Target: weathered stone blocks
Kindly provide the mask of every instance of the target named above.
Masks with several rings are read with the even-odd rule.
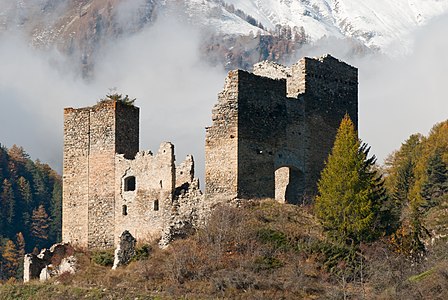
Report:
[[[173,221],[173,216],[179,216],[178,210],[193,210],[189,202],[184,202],[182,208],[175,200],[176,191],[185,189],[187,193],[197,194],[194,190],[199,190],[198,180],[194,178],[194,161],[192,156],[188,156],[186,160],[176,168],[175,162],[174,145],[168,142],[162,143],[156,154],[146,151],[138,152],[139,124],[139,108],[124,104],[119,101],[108,100],[101,102],[94,106],[80,109],[66,108],[64,112],[63,222],[63,240],[71,243],[78,247],[103,249],[112,248],[119,243],[119,235],[127,230],[137,239],[143,241],[161,237],[162,230]]]
[[[174,145],[164,141],[155,155],[149,151],[139,151],[139,108],[116,101],[103,101],[94,106],[80,109],[66,108],[64,114],[63,220],[63,240],[85,248],[111,248],[118,244],[120,233],[127,231],[140,241],[163,237],[159,243],[164,246],[174,238],[192,232],[198,224],[203,224],[211,209],[217,204],[231,202],[236,199],[274,198],[282,202],[307,205],[317,189],[316,183],[332,146],[340,122],[347,112],[356,125],[358,120],[358,76],[357,69],[328,55],[317,58],[304,58],[290,67],[264,61],[254,66],[254,73],[238,70],[229,72],[212,113],[212,125],[206,128],[205,149],[205,199],[199,188],[199,181],[194,178],[194,161],[191,155],[177,167],[175,163]]]
[[[317,58],[304,58],[289,68],[270,62],[263,62],[255,65],[253,74],[241,70],[229,72],[223,91],[219,94],[218,102],[213,109],[212,126],[206,128],[206,197],[209,202],[225,199],[277,198],[279,201],[298,204],[309,203],[310,199],[316,192],[318,178],[333,144],[337,129],[344,115],[348,113],[356,125],[358,117],[357,82],[357,69],[328,55]]]

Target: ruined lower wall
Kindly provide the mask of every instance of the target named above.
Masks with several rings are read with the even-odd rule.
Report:
[[[239,71],[230,71],[226,80],[224,89],[218,96],[218,101],[212,111],[212,118],[213,126],[206,128],[205,149],[205,159],[206,163],[205,170],[206,193],[208,201],[222,201],[217,198],[226,199],[232,199],[237,197],[237,186],[238,174],[234,171],[237,167],[238,159],[238,99]]]
[[[177,236],[183,234],[197,225],[203,215],[200,211],[203,200],[203,195],[199,188],[199,180],[194,177],[194,160],[190,154],[182,163],[177,166],[175,164],[174,145],[168,142],[161,144],[156,154],[146,151],[138,152],[134,159],[127,159],[122,155],[116,155],[115,220],[115,245],[119,237],[126,229],[139,241],[151,240],[163,237],[163,243],[167,243]],[[135,180],[130,189],[129,179]]]
[[[129,160],[120,155],[116,156],[115,185],[115,232],[114,230],[115,243],[118,243],[118,238],[124,230],[128,230],[133,236],[139,240],[150,239],[159,236],[166,223],[167,217],[171,210],[172,204],[172,195],[174,188],[175,171],[174,158],[174,146],[170,143],[163,143],[156,154],[154,155],[148,151],[138,152],[133,160]],[[131,177],[135,178],[135,187],[131,190],[126,190],[126,181]]]

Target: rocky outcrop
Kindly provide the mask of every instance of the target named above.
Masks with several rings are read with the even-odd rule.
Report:
[[[74,249],[67,242],[62,244],[55,244],[49,249],[42,249],[38,255],[32,254],[26,254],[24,260],[24,283],[34,279],[39,279],[42,281],[48,280],[49,278],[57,276],[64,273],[75,273],[77,264],[77,260],[74,256]]]
[[[120,266],[128,264],[134,256],[135,254],[136,239],[130,234],[130,232],[126,230],[120,236],[120,240],[118,245],[115,251],[114,263],[112,269],[115,269]]]

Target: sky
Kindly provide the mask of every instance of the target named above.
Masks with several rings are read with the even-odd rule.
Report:
[[[63,107],[80,107],[93,105],[112,88],[137,100],[135,104],[140,107],[140,149],[156,152],[161,142],[170,141],[175,144],[177,163],[181,163],[187,154],[194,154],[198,174],[203,183],[204,165],[204,147],[205,127],[211,125],[211,109],[217,101],[217,95],[223,87],[226,74],[222,68],[208,65],[202,60],[199,52],[200,34],[198,30],[175,18],[160,18],[155,24],[129,37],[116,41],[112,47],[106,47],[96,64],[94,79],[87,83],[76,74],[69,60],[55,50],[42,51],[31,48],[19,31],[0,33],[0,143],[8,147],[14,144],[22,146],[33,158],[49,164],[58,171],[62,171],[63,125]],[[448,118],[448,104],[446,93],[448,62],[448,41],[445,37],[448,26],[448,14],[434,20],[412,33],[413,49],[405,56],[396,57],[374,54],[361,58],[353,58],[343,41],[322,42],[316,46],[303,49],[301,55],[319,56],[325,53],[329,53],[359,68],[359,127],[361,139],[372,147],[371,153],[376,154],[380,163],[412,134],[418,132],[426,134],[434,124]]]

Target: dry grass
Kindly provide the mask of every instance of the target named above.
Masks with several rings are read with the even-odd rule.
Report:
[[[45,284],[24,284],[13,283],[0,286],[0,299],[215,299],[345,299],[441,299],[448,293],[447,250],[445,241],[433,248],[424,262],[413,266],[403,257],[390,251],[384,242],[361,246],[350,261],[346,259],[352,252],[326,242],[318,222],[305,209],[290,205],[281,205],[272,201],[249,202],[241,208],[222,207],[215,210],[206,227],[199,230],[191,237],[173,242],[167,249],[159,249],[155,243],[148,246],[139,260],[131,262],[128,266],[115,270],[96,264],[93,259],[94,253],[79,250],[76,254],[80,263],[80,271],[75,275],[65,274]]]

